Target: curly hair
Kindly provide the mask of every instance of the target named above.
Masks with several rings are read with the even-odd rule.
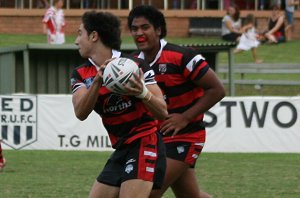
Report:
[[[119,50],[121,45],[121,37],[120,22],[118,18],[114,15],[110,13],[106,12],[105,12],[88,11],[83,14],[82,18],[82,22],[89,36],[93,31],[96,31],[100,37],[101,41],[104,45],[113,49]]]
[[[131,10],[127,19],[128,19],[127,24],[129,29],[131,29],[132,22],[134,19],[135,18],[139,17],[143,17],[149,21],[154,27],[156,29],[160,28],[161,29],[161,33],[160,38],[164,38],[167,34],[166,23],[163,13],[159,11],[159,10],[152,6],[146,5],[140,5]]]

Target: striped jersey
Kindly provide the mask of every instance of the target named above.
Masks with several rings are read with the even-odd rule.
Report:
[[[94,108],[94,111],[101,116],[103,124],[107,131],[113,148],[118,148],[124,144],[128,144],[137,139],[148,135],[157,131],[157,120],[154,119],[150,111],[145,106],[141,99],[139,99],[133,96],[120,95],[109,91],[106,87],[102,86],[99,90],[99,96],[96,104]],[[99,69],[99,67],[90,59],[82,65],[73,70],[71,78],[71,85],[73,93],[82,86],[89,88],[93,82],[93,80]],[[126,57],[134,60],[143,71],[146,85],[155,84],[154,73],[150,66],[140,59],[127,57],[120,52],[113,50],[113,57]]]
[[[204,93],[204,89],[196,85],[193,81],[197,81],[203,77],[209,69],[209,65],[201,55],[196,53],[193,49],[171,44],[162,39],[160,42],[161,48],[156,57],[150,64],[155,73],[155,78],[164,95],[164,98],[167,104],[168,112],[169,114],[176,113],[182,113],[194,105]],[[199,142],[199,139],[205,142],[205,130],[203,120],[204,114],[200,114],[190,123],[183,129],[178,132],[174,137],[170,137],[172,133],[167,134],[164,138],[164,142],[182,141],[195,142]],[[144,59],[144,54],[140,51],[137,57]]]

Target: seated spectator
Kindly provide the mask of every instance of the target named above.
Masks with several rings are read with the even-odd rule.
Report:
[[[266,38],[269,43],[277,43],[284,42],[286,41],[285,32],[284,16],[280,11],[280,10],[279,6],[275,4],[276,5],[271,6],[272,11],[271,14],[270,18],[268,20],[268,28],[264,33],[265,38]]]
[[[253,14],[248,14],[245,19],[243,27],[241,28],[244,33],[242,35],[240,39],[236,49],[235,48],[234,53],[239,53],[246,50],[250,50],[251,48],[253,58],[256,64],[257,63],[262,63],[262,60],[258,59],[256,49],[260,43],[257,38],[258,36],[257,32],[256,34],[255,23],[255,18]]]
[[[222,39],[226,41],[230,41],[233,42],[238,41],[242,33],[241,30],[241,24],[240,13],[239,8],[235,5],[230,5],[227,10],[227,14],[223,17],[222,22]]]

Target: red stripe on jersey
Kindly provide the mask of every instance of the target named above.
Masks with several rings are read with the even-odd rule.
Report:
[[[159,75],[161,74],[156,74],[155,78],[157,82],[163,82],[166,86],[170,87],[168,86],[174,86],[182,84],[186,82],[186,79],[180,74],[167,74]]]
[[[195,67],[197,68],[193,71],[192,72],[192,76],[189,78],[192,80],[194,80],[196,77],[205,66],[207,66],[207,62],[203,61],[200,65],[201,66]]]
[[[96,68],[94,67],[96,66],[89,66],[87,67],[82,67],[77,70],[80,75],[82,78],[83,79],[84,79],[96,76],[97,72],[98,72]]]
[[[156,128],[152,126],[152,127],[148,129],[142,133],[143,132],[135,133],[133,134],[135,135],[129,138],[123,143],[128,144],[129,144],[137,139],[141,138],[142,137],[147,136],[151,134],[155,134],[156,131],[157,133],[157,128]]]
[[[164,143],[175,142],[194,142],[192,143],[198,142],[205,143],[206,137],[206,131],[204,130],[199,130],[199,131],[191,133],[180,134],[172,137],[173,136],[169,136],[163,137],[163,139]]]
[[[197,99],[203,95],[204,93],[203,89],[195,89],[175,97],[171,97],[167,98],[169,99],[168,109],[172,109],[180,107],[184,107],[184,106],[188,105],[196,99]]]
[[[173,64],[179,67],[180,67],[181,63],[181,60],[183,56],[183,54],[179,52],[174,51],[164,50],[163,52],[162,50],[161,56],[157,62],[154,64],[166,63]]]

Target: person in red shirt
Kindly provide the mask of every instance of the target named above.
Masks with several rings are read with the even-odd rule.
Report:
[[[167,115],[167,108],[160,89],[156,83],[153,70],[142,60],[128,56],[119,51],[121,42],[120,37],[120,23],[117,17],[109,13],[91,11],[85,13],[82,17],[82,22],[78,30],[78,34],[75,43],[78,46],[80,55],[87,60],[84,64],[74,69],[71,79],[73,107],[77,118],[84,121],[93,110],[99,114],[111,140],[112,146],[115,150],[96,180],[90,192],[90,197],[93,198],[105,196],[106,198],[115,197],[149,197],[152,188],[160,188],[164,178],[166,166],[165,148],[161,136],[158,132],[156,118],[161,119],[165,119]],[[140,76],[134,74],[134,79],[130,82],[135,86],[127,88],[128,93],[124,95],[111,92],[103,85],[103,72],[108,61],[120,57],[124,57],[129,58],[136,62],[140,68]]]
[[[151,197],[161,197],[169,186],[171,187],[176,197],[211,197],[206,193],[199,190],[197,179],[194,168],[197,160],[204,146],[206,133],[203,119],[204,113],[208,110],[224,97],[225,93],[224,87],[203,57],[192,49],[169,43],[163,39],[167,33],[164,15],[154,7],[142,5],[136,7],[130,11],[128,18],[128,26],[131,32],[133,38],[139,50],[136,54],[136,57],[144,59],[151,67],[155,73],[155,78],[163,93],[168,109],[169,116],[160,122],[160,131],[163,135],[163,139],[166,146],[167,160],[167,170],[165,180],[162,189],[157,191],[152,191]]]
[[[6,164],[6,161],[3,155],[1,144],[1,140],[2,141],[0,138],[0,172],[3,170]]]

